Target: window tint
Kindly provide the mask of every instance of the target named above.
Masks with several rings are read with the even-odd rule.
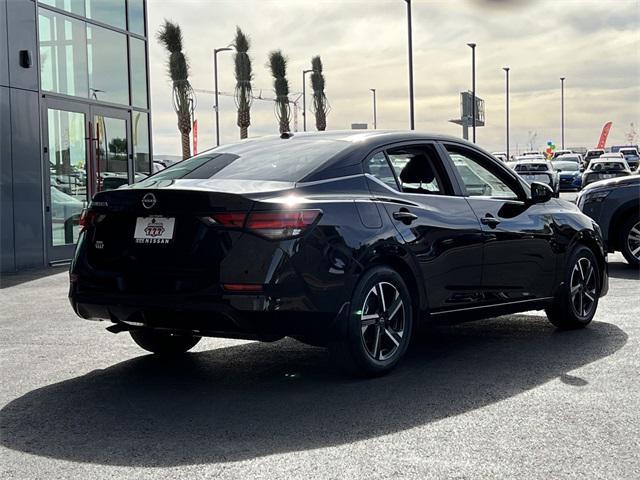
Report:
[[[385,155],[381,152],[368,159],[365,163],[365,172],[374,176],[395,190],[399,189],[398,188],[393,172],[390,167]]]
[[[301,180],[341,151],[350,146],[349,142],[334,140],[279,140],[241,142],[233,145],[219,147],[178,163],[152,176],[150,180],[174,179],[181,178],[206,179],[210,178],[296,182]]]
[[[145,35],[144,7],[143,0],[128,0],[129,26],[130,31],[141,35]]]
[[[497,176],[473,158],[474,155],[462,150],[459,151],[453,147],[447,145],[447,149],[455,167],[458,171],[461,177],[469,196],[478,196],[504,198],[518,198],[517,194],[503,181]]]
[[[387,153],[392,167],[400,181],[402,191],[408,193],[435,194],[446,194],[448,189],[447,184],[444,179],[446,178],[439,158],[435,149],[432,145],[426,145],[418,147],[405,147],[389,150]]]

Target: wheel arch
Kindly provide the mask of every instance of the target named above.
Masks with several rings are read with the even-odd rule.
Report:
[[[608,239],[608,249],[614,251],[620,251],[621,246],[620,229],[623,223],[629,219],[631,215],[635,215],[638,218],[640,218],[640,206],[637,201],[637,198],[624,204],[618,208],[612,217],[609,223],[607,239]]]
[[[411,265],[406,257],[408,254],[401,255],[385,252],[374,257],[368,262],[364,271],[379,266],[385,266],[390,268],[397,272],[403,279],[409,290],[412,300],[412,305],[418,315],[423,312],[428,310],[428,302],[426,294],[426,290],[422,276],[417,268]]]
[[[566,270],[572,251],[579,246],[585,246],[591,250],[596,258],[600,274],[600,285],[602,285],[606,274],[606,249],[601,236],[597,234],[596,230],[585,229],[577,233],[566,255],[564,265]]]

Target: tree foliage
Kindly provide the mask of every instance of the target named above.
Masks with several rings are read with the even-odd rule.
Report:
[[[325,89],[325,79],[323,73],[323,66],[320,56],[314,56],[311,61],[312,68],[311,81],[313,92],[313,101],[312,108],[314,112],[316,121],[316,127],[318,131],[325,131],[327,124],[327,116],[330,110],[330,107],[324,91]]]
[[[250,40],[242,31],[238,26],[234,43],[236,53],[234,57],[236,85],[235,90],[235,98],[237,109],[237,124],[240,129],[240,138],[245,139],[248,135],[248,129],[250,125],[250,109],[252,102],[252,87],[251,82],[253,78],[251,60],[248,54],[250,46]]]
[[[275,113],[279,123],[279,131],[282,133],[290,131],[290,107],[288,95],[289,95],[289,84],[286,75],[287,59],[280,50],[269,53],[269,67],[274,78],[274,89],[276,97],[275,106]]]
[[[170,21],[165,19],[164,23],[157,33],[157,39],[165,48],[169,52],[168,67],[168,74],[172,82],[173,105],[178,119],[178,128],[181,134],[181,138],[183,159],[191,156],[189,135],[191,131],[191,101],[194,95],[189,80],[189,66],[188,61],[183,51],[183,39],[181,29],[179,25]]]

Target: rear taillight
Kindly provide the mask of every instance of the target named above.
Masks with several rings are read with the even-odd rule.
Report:
[[[82,231],[83,230],[93,225],[95,221],[97,215],[95,211],[88,208],[84,208],[81,213],[79,221],[79,225]]]
[[[97,213],[96,211],[90,208],[84,208],[81,213],[79,221],[80,230],[84,230],[97,224],[105,218],[106,215]]]
[[[282,239],[291,238],[302,234],[304,230],[313,225],[321,215],[321,210],[289,210],[285,211],[253,212],[249,214],[241,212],[229,212],[213,214],[209,217],[204,217],[202,220],[209,225],[218,225],[230,228],[243,228],[257,234],[270,239]]]
[[[259,235],[272,239],[281,239],[294,237],[300,235],[304,230],[312,225],[319,218],[320,210],[302,210],[298,211],[266,212],[254,212],[249,215],[246,224],[246,229],[254,232]]]
[[[215,214],[210,217],[218,224],[223,226],[235,228],[243,228],[247,215],[246,213],[230,212],[228,213],[221,213]]]

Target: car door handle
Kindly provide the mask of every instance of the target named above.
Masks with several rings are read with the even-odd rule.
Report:
[[[418,218],[418,216],[408,211],[404,210],[400,210],[400,211],[393,212],[392,216],[396,220],[402,221],[403,223],[408,224],[409,224]]]
[[[500,225],[500,220],[499,220],[494,217],[490,215],[487,215],[480,220],[483,225],[486,225],[492,228],[495,228],[499,223]]]

